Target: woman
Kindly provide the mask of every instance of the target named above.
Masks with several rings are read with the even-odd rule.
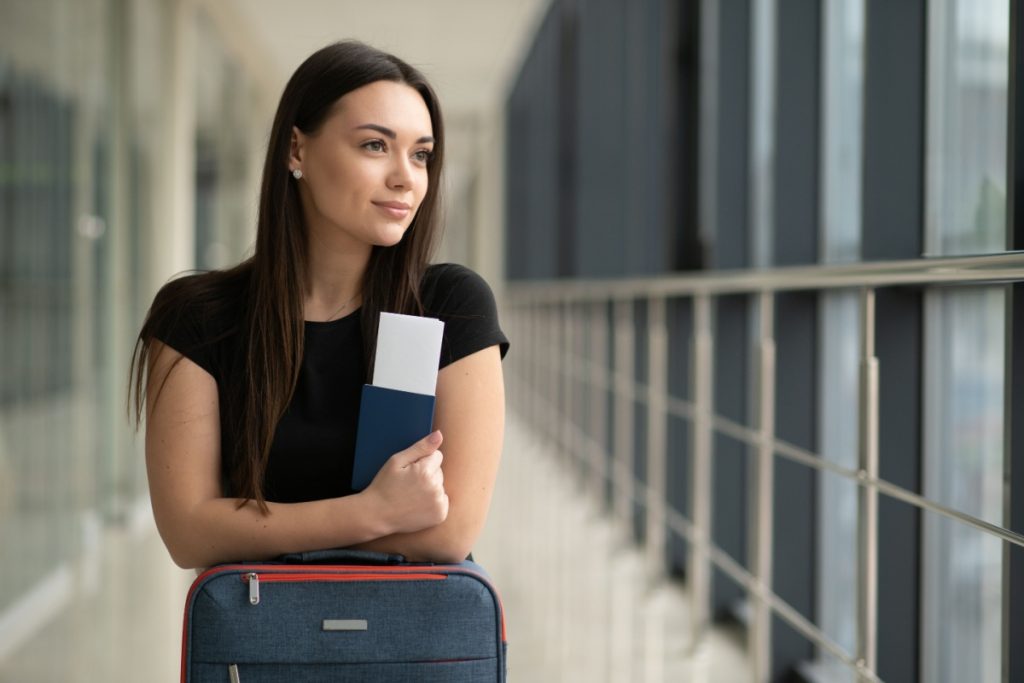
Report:
[[[495,481],[503,434],[504,399],[501,360],[509,344],[498,325],[493,296],[483,279],[460,265],[427,266],[439,224],[439,188],[445,138],[437,98],[422,75],[401,60],[357,42],[341,42],[317,51],[298,68],[283,92],[272,130],[264,169],[254,256],[231,269],[188,276],[170,282],[158,293],[139,336],[133,361],[136,418],[146,413],[146,458],[152,504],[159,532],[176,564],[188,568],[331,547],[355,547],[403,554],[413,560],[451,562],[465,559],[482,527]],[[374,356],[377,322],[382,311],[437,317],[446,322],[436,394],[435,432],[391,458],[363,492],[350,490],[359,396]]]

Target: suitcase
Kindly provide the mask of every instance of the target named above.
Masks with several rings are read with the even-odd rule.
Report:
[[[342,550],[299,554],[268,562],[218,565],[202,573],[190,587],[183,615],[182,683],[296,683],[334,681],[376,683],[407,680],[415,683],[506,681],[506,642],[502,609],[498,595],[481,567],[470,560],[450,565],[406,563],[398,556]]]

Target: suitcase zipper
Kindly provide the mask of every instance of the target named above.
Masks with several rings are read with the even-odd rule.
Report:
[[[259,576],[255,573],[251,572],[245,575],[245,580],[247,580],[249,584],[249,600],[251,605],[256,605],[260,602],[259,587]]]
[[[258,605],[260,601],[260,583],[317,581],[336,582],[361,581],[382,581],[443,580],[447,578],[445,574],[407,573],[398,574],[376,573],[341,574],[303,572],[265,575],[261,578],[256,572],[249,572],[242,575],[241,579],[249,584],[249,601],[251,605]]]

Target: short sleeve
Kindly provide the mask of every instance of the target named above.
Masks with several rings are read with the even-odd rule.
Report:
[[[467,267],[454,264],[438,264],[430,267],[424,279],[422,294],[425,315],[438,318],[445,323],[439,368],[444,367],[464,357],[491,346],[498,345],[503,359],[509,347],[509,341],[500,327],[496,302],[491,288],[482,277]]]
[[[209,318],[194,298],[182,295],[191,288],[189,282],[194,276],[187,276],[168,283],[159,291],[154,301],[152,309],[153,313],[160,312],[159,318],[153,331],[153,337],[194,362],[213,376],[218,377],[218,360],[215,345],[211,343],[212,332],[208,329]]]

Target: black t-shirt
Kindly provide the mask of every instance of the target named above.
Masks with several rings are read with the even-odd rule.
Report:
[[[267,501],[298,502],[352,494],[351,479],[361,391],[365,380],[362,336],[359,311],[330,322],[305,322],[304,354],[294,395],[276,429],[265,477],[264,494]],[[197,303],[187,306],[167,333],[158,335],[161,341],[192,360],[215,378],[219,388],[221,423],[222,467],[227,469],[236,437],[233,433],[225,403],[233,393],[225,389],[236,385],[244,371],[241,349],[244,342],[240,320],[246,290],[243,282],[227,293],[227,300],[214,308]],[[491,345],[499,345],[502,358],[510,345],[499,325],[494,297],[487,283],[471,269],[455,264],[430,265],[420,288],[425,316],[438,318],[445,323],[439,369]]]

